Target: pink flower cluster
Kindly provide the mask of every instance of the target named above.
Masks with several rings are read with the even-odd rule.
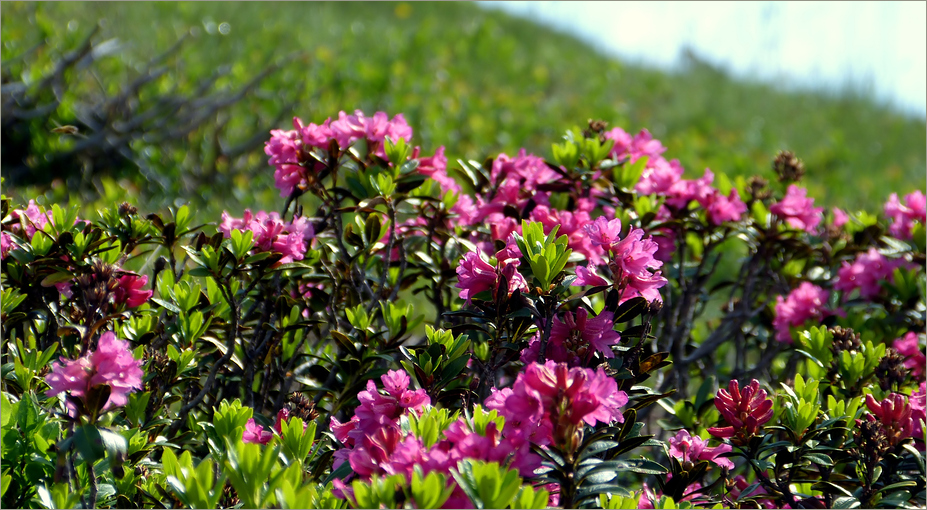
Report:
[[[141,276],[132,272],[128,272],[119,278],[118,284],[114,292],[114,302],[118,305],[124,304],[129,308],[136,308],[147,302],[153,295],[153,290],[144,290],[143,288],[148,282],[148,276],[144,275]]]
[[[793,228],[806,231],[813,234],[817,232],[817,227],[823,218],[823,207],[813,208],[814,198],[806,198],[807,190],[793,184],[788,187],[786,195],[781,201],[770,206],[770,211],[778,217],[784,220]]]
[[[764,423],[768,422],[773,416],[773,401],[767,398],[767,392],[760,388],[758,380],[753,379],[750,384],[741,390],[736,380],[730,381],[728,391],[722,388],[718,391],[714,403],[724,419],[730,425],[725,427],[712,427],[708,429],[710,434],[719,438],[736,438],[741,443],[757,433]]]
[[[530,216],[531,220],[539,222],[543,225],[545,234],[549,234],[555,226],[559,226],[557,236],[566,235],[568,239],[568,247],[574,251],[582,255],[593,264],[597,264],[602,261],[603,249],[595,246],[586,234],[585,228],[592,221],[589,210],[578,209],[574,212],[557,210],[545,205],[538,205],[532,212]]]
[[[565,363],[571,366],[578,366],[583,365],[591,359],[594,353],[599,352],[606,358],[613,358],[614,354],[611,349],[611,345],[616,345],[620,339],[620,334],[613,329],[613,321],[607,312],[589,320],[587,310],[581,307],[576,313],[566,312],[562,321],[555,316],[545,354],[548,360]],[[537,361],[540,348],[540,338],[535,338],[521,356],[521,360],[526,363]]]
[[[649,301],[663,301],[658,290],[668,282],[658,269],[664,264],[654,256],[660,246],[651,237],[643,240],[644,230],[632,228],[626,237],[620,239],[621,223],[619,219],[608,220],[604,217],[600,217],[585,226],[584,230],[589,241],[594,247],[606,251],[611,257],[608,264],[615,284],[622,289],[621,302],[639,296]],[[600,285],[607,285],[608,281],[596,274],[593,269],[579,267],[576,269],[577,277],[573,286]]]
[[[143,372],[141,368],[142,361],[135,359],[126,341],[117,339],[114,332],[106,332],[100,337],[96,350],[76,360],[70,360],[60,357],[60,364],[54,365],[45,380],[49,387],[45,395],[52,396],[67,392],[72,397],[81,399],[84,403],[87,412],[94,413],[125,405],[128,401],[127,395],[142,387]],[[95,389],[107,385],[110,389],[109,397],[104,403],[90,401]],[[65,403],[74,417],[78,411],[71,402]],[[94,404],[99,405],[96,409],[91,408]]]
[[[913,378],[923,382],[925,374],[925,366],[927,366],[927,355],[924,348],[921,344],[918,334],[914,332],[909,332],[901,338],[894,340],[893,348],[901,354],[907,357],[904,363],[909,370]]]
[[[9,252],[13,249],[14,245],[11,236],[6,232],[0,232],[0,259],[4,259]]]
[[[482,252],[478,247],[476,252],[470,252],[466,253],[456,269],[458,277],[457,287],[461,289],[459,297],[470,302],[475,295],[481,292],[491,291],[494,299],[503,281],[509,295],[517,289],[525,291],[528,289],[526,281],[516,268],[520,265],[521,254],[517,246],[513,242],[495,254],[497,263],[495,268],[483,258]]]
[[[694,199],[706,211],[710,222],[715,225],[739,221],[746,208],[737,191],[733,190],[726,196],[711,186],[715,176],[707,168],[702,178],[694,180],[682,180],[684,170],[678,160],[667,161],[660,155],[667,150],[659,141],[654,139],[647,130],[643,130],[633,137],[618,127],[604,134],[616,142],[610,154],[619,160],[627,157],[631,164],[644,156],[648,157],[647,164],[635,188],[637,192],[647,195],[654,194],[668,197],[666,203],[677,209],[683,209]]]
[[[267,430],[262,426],[256,423],[253,418],[249,418],[242,438],[244,443],[254,443],[266,445],[273,437],[273,432],[282,433],[282,423],[288,421],[290,417],[288,409],[283,408],[278,411],[275,423],[272,430]],[[304,430],[309,424],[303,423]]]
[[[227,238],[231,237],[231,230],[252,231],[255,247],[260,251],[281,253],[285,256],[279,262],[286,263],[303,259],[308,247],[306,243],[314,237],[314,230],[308,219],[304,217],[295,218],[292,222],[283,222],[278,213],[274,212],[268,213],[260,210],[255,216],[247,208],[242,219],[232,217],[225,211],[222,215],[222,222],[217,228]]]
[[[311,123],[307,125],[297,117],[293,119],[294,130],[272,130],[270,139],[265,145],[265,153],[270,156],[269,164],[275,167],[275,184],[281,191],[281,196],[288,197],[297,189],[304,191],[309,187],[310,171],[315,174],[325,167],[310,157],[309,153],[316,147],[327,153],[331,141],[335,141],[341,149],[346,149],[357,140],[366,139],[369,151],[385,159],[385,139],[388,135],[394,142],[401,138],[408,142],[412,137],[412,130],[401,114],[395,115],[391,121],[385,112],[376,112],[373,117],[367,117],[358,109],[352,116],[341,111],[337,120],[326,119],[321,125]]]
[[[716,447],[708,447],[708,442],[697,436],[691,436],[687,430],[681,429],[675,437],[669,439],[670,449],[670,455],[678,459],[685,469],[690,469],[690,467],[699,461],[710,461],[723,468],[730,469],[734,468],[733,462],[728,458],[718,456],[732,451],[732,446],[727,444],[723,444]]]
[[[31,240],[37,230],[43,230],[47,223],[54,222],[52,210],[43,211],[35,202],[35,200],[30,200],[26,209],[15,209],[9,214],[13,220],[18,220],[18,222],[13,224],[11,228],[14,233],[25,232],[27,240]],[[75,225],[83,220],[77,218],[74,223]],[[8,242],[10,242],[9,236],[7,233]]]
[[[706,210],[709,221],[716,226],[726,222],[735,222],[740,220],[742,215],[746,210],[746,205],[742,202],[736,189],[732,189],[727,196],[722,195],[719,191],[711,186],[715,176],[709,169],[705,169],[703,177],[695,180],[678,180],[664,193],[668,196],[666,204],[678,209],[683,209],[693,200]]]
[[[876,248],[870,248],[868,252],[858,255],[852,265],[845,260],[838,274],[838,278],[834,285],[834,289],[846,292],[850,292],[856,289],[860,289],[860,296],[866,299],[871,299],[877,296],[882,290],[880,281],[891,281],[891,277],[894,270],[904,264],[903,260],[898,259],[892,260],[879,253]]]
[[[37,230],[42,230],[49,221],[53,221],[52,212],[48,211],[43,212],[35,202],[35,200],[30,200],[26,209],[15,209],[11,214],[12,219],[19,220],[19,224],[14,224],[13,229],[17,230],[21,229],[25,231],[26,239],[31,239]]]
[[[927,223],[927,198],[920,189],[905,196],[905,204],[900,203],[897,193],[892,193],[888,201],[884,206],[884,212],[892,221],[889,227],[889,232],[894,236],[900,239],[908,240],[912,239],[914,226],[915,222],[920,222],[921,226]]]
[[[829,298],[829,293],[820,287],[807,282],[802,282],[799,287],[795,289],[785,298],[778,296],[775,308],[775,317],[773,324],[777,332],[776,339],[781,342],[792,343],[790,327],[803,325],[806,321],[811,320],[819,321],[828,315],[833,314],[825,306]]]
[[[924,426],[927,421],[927,382],[922,381],[918,389],[913,393],[909,399],[909,403],[912,410],[912,418],[914,425],[913,436],[916,441],[924,443]]]
[[[463,459],[475,459],[502,463],[519,470],[522,476],[530,476],[540,464],[540,457],[530,452],[530,445],[522,436],[504,437],[494,422],[489,423],[483,435],[472,431],[463,417],[452,423],[443,431],[443,438],[427,448],[420,438],[410,434],[404,435],[399,425],[400,416],[407,413],[421,413],[431,400],[423,390],[409,390],[410,378],[402,371],[391,371],[380,377],[387,395],[379,394],[373,381],[368,381],[367,390],[357,394],[361,404],[350,421],[343,423],[332,417],[331,424],[333,434],[345,447],[335,453],[335,468],[347,460],[357,475],[365,480],[375,475],[401,474],[410,480],[415,466],[419,466],[427,476],[432,470],[447,474]],[[472,504],[460,487],[455,487],[451,497],[445,504],[445,508],[468,508]],[[340,479],[335,482],[337,494],[350,493],[350,489]]]
[[[548,167],[543,159],[522,149],[515,158],[502,153],[494,159],[490,173],[492,190],[484,194],[477,194],[475,204],[468,195],[462,195],[454,207],[459,216],[457,223],[461,225],[487,224],[490,228],[490,235],[493,240],[507,240],[512,232],[520,232],[521,226],[519,221],[514,217],[513,212],[520,216],[531,201],[539,205],[549,206],[550,192],[538,190],[539,186],[559,179],[559,174]]]
[[[878,402],[871,394],[866,394],[866,405],[871,414],[866,414],[865,420],[879,423],[890,444],[894,446],[904,439],[915,436],[916,425],[912,413],[912,408],[906,396],[896,393],[892,393]]]
[[[628,398],[625,392],[618,390],[616,381],[599,368],[595,371],[552,361],[542,364],[529,363],[523,372],[519,373],[512,387],[494,391],[486,401],[486,408],[497,410],[506,420],[506,431],[513,429],[537,444],[542,445],[552,443],[559,447],[569,447],[582,423],[590,424],[624,422],[619,408],[627,404]]]

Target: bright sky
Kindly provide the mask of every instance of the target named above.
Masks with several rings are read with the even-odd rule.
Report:
[[[680,50],[688,45],[701,57],[725,67],[735,75],[782,81],[792,86],[841,88],[850,83],[854,88],[871,89],[877,97],[922,118],[927,116],[927,2],[549,2],[513,2],[483,1],[483,5],[528,17],[580,37],[604,52],[615,54],[625,59],[668,69],[679,61]]]

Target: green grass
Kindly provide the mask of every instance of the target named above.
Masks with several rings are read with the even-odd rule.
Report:
[[[217,85],[241,84],[275,59],[294,52],[299,56],[233,109],[242,115],[229,124],[230,135],[244,140],[258,129],[289,126],[288,121],[271,125],[278,113],[317,122],[342,110],[403,112],[415,131],[414,142],[429,153],[441,144],[447,146],[449,159],[483,157],[525,148],[546,157],[563,130],[596,117],[633,132],[646,127],[668,147],[665,157],[680,159],[690,178],[701,174],[705,167],[732,175],[760,174],[772,179],[770,163],[778,149],[793,149],[805,162],[808,173],[804,183],[819,203],[846,208],[878,209],[893,190],[903,194],[924,186],[927,131],[924,119],[901,114],[857,93],[784,92],[769,84],[736,80],[694,58],[683,71],[667,73],[606,58],[574,38],[505,14],[465,3],[49,3],[25,4],[4,2],[2,24],[2,57],[6,62],[46,36],[62,46],[82,39],[97,20],[105,20],[100,40],[115,36],[126,44],[127,61],[144,60],[171,46],[181,34],[196,26],[196,37],[170,65],[176,79],[206,76],[220,65],[232,65],[232,73]],[[199,204],[199,220],[213,221],[224,207],[237,213],[242,207],[281,208],[266,159],[260,149],[253,152],[248,175],[227,176],[232,192],[205,188],[200,195],[183,197]],[[137,191],[141,203],[158,209],[171,201],[142,185]],[[116,61],[106,78],[115,82],[132,77],[132,70]],[[69,199],[68,189],[47,193],[48,201]],[[47,191],[43,188],[4,190],[18,196]],[[226,21],[231,31],[224,36],[213,28]],[[290,100],[298,104],[292,112],[280,112]]]

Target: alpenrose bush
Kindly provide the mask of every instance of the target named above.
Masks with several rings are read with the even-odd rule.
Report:
[[[144,216],[129,204],[115,205],[88,221],[72,210],[2,200],[2,503],[4,507],[542,508],[546,506],[626,508],[736,508],[912,507],[925,506],[925,201],[923,191],[889,197],[882,212],[823,210],[799,183],[805,170],[798,157],[783,151],[773,161],[777,184],[758,177],[732,180],[708,169],[692,181],[646,130],[634,135],[597,121],[566,133],[547,159],[524,152],[449,165],[444,148],[423,152],[403,116],[357,112],[310,124],[294,118],[293,130],[273,130],[265,148],[281,195],[281,211],[227,211],[211,225],[193,225],[188,207]]]

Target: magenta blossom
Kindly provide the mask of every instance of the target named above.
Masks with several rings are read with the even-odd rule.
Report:
[[[620,219],[616,218],[608,221],[605,216],[600,216],[593,222],[585,225],[583,228],[589,240],[593,246],[601,247],[607,250],[612,248],[612,245],[618,243],[622,227]]]
[[[806,198],[807,190],[796,185],[792,184],[788,189],[786,195],[781,201],[770,206],[770,211],[781,219],[785,220],[792,228],[806,231],[810,233],[816,233],[816,228],[823,218],[823,207],[813,208],[814,198]]]
[[[749,385],[740,390],[738,382],[734,380],[730,381],[728,390],[720,388],[714,401],[717,408],[729,426],[723,427],[712,427],[707,430],[711,435],[721,438],[735,438],[738,443],[742,444],[759,431],[763,424],[769,421],[773,415],[772,405],[773,401],[767,398],[767,392],[760,388],[758,380],[753,379]]]
[[[919,340],[918,334],[914,332],[909,332],[901,338],[895,340],[893,344],[894,349],[906,357],[904,364],[910,371],[911,375],[917,380],[923,381],[925,374],[925,366],[927,366],[927,355]]]
[[[85,410],[95,416],[98,411],[107,411],[115,407],[124,406],[128,401],[128,394],[142,387],[143,373],[140,360],[135,359],[126,341],[117,339],[114,332],[106,332],[100,337],[96,350],[76,360],[60,359],[60,364],[54,366],[45,380],[49,387],[45,395],[52,396],[67,392],[70,396],[84,400]],[[109,386],[110,393],[105,403],[90,401],[97,394],[96,389],[103,386]],[[76,410],[69,401],[68,408],[76,417]]]
[[[643,240],[644,230],[632,228],[628,235],[620,241],[611,245],[610,249],[615,255],[609,264],[610,269],[617,285],[626,286],[621,298],[622,302],[637,296],[642,296],[648,301],[663,301],[658,290],[668,282],[659,271],[653,271],[663,266],[663,262],[653,256],[660,247],[651,236]]]
[[[273,430],[266,430],[260,425],[256,424],[253,418],[249,419],[242,438],[245,443],[252,443],[267,444],[273,436],[273,431],[276,431],[277,434],[282,434],[282,423],[290,421],[289,410],[286,408],[282,408],[278,411]],[[307,427],[308,423],[303,422],[304,431]]]
[[[673,184],[670,189],[666,192],[667,197],[666,204],[677,209],[683,209],[687,207],[690,202],[694,200],[698,202],[701,207],[707,208],[712,198],[718,195],[718,191],[711,186],[714,179],[714,175],[710,169],[706,168],[702,177],[695,180],[680,180]]]
[[[924,441],[924,426],[927,421],[927,383],[922,381],[918,389],[914,391],[909,399],[909,403],[912,410],[912,419],[914,423],[913,437],[917,441]]]
[[[231,230],[252,231],[255,248],[260,251],[280,253],[284,255],[279,262],[285,263],[303,259],[308,248],[307,242],[314,237],[314,229],[308,219],[304,217],[299,217],[290,222],[283,222],[278,212],[267,213],[261,210],[253,216],[250,209],[246,209],[243,218],[239,219],[231,217],[227,212],[222,212],[222,222],[217,228],[227,238],[231,238]]]
[[[605,139],[610,139],[616,141],[610,152],[611,156],[618,159],[629,158],[630,163],[634,163],[638,159],[645,156],[653,160],[667,150],[658,140],[654,139],[647,129],[642,129],[638,134],[633,137],[622,129],[617,127],[604,133]]]
[[[495,268],[482,257],[482,252],[478,247],[476,252],[470,252],[466,253],[457,268],[458,280],[457,287],[461,289],[459,297],[470,302],[475,294],[485,291],[491,291],[494,299],[500,284],[504,281],[509,295],[517,289],[527,290],[527,284],[523,276],[518,272],[517,268],[520,263],[520,253],[515,245],[509,245],[496,254],[497,263]]]
[[[636,184],[635,189],[638,193],[647,195],[652,194],[666,194],[675,184],[681,180],[684,170],[679,161],[675,159],[668,162],[661,157],[649,159],[647,166],[641,176],[640,181]]]
[[[847,213],[836,207],[832,207],[833,219],[833,226],[836,228],[840,228],[844,226],[850,219]]]
[[[681,429],[675,437],[669,439],[670,447],[670,454],[681,461],[685,469],[690,469],[684,466],[696,463],[701,460],[711,461],[723,468],[730,469],[734,468],[733,462],[728,458],[718,456],[732,451],[731,445],[722,444],[716,447],[708,447],[708,442],[697,436],[691,436],[687,430]]]
[[[13,249],[14,245],[13,246],[12,236],[5,232],[1,232],[0,235],[0,259],[4,259],[9,252]]]
[[[576,448],[575,440],[582,434],[582,424],[624,422],[619,408],[627,404],[628,398],[625,392],[617,390],[617,383],[600,368],[595,371],[579,367],[571,368],[566,364],[548,360],[544,365],[532,362],[518,375],[514,384],[511,388],[495,392],[486,402],[487,408],[496,410],[506,418],[506,430],[517,429],[527,436],[537,437],[539,431],[549,431],[552,442],[559,447]],[[540,445],[548,440],[534,441]]]
[[[920,189],[905,196],[905,203],[901,204],[896,193],[891,194],[889,200],[884,207],[885,213],[892,221],[889,227],[889,232],[894,236],[898,238],[908,240],[912,238],[914,225],[915,222],[919,222],[923,225],[927,220],[927,198]]]
[[[606,358],[615,357],[610,347],[617,344],[620,339],[620,334],[613,330],[613,321],[606,312],[589,320],[587,311],[581,307],[576,313],[566,312],[562,322],[559,317],[555,317],[546,351],[547,359],[568,364],[572,366],[578,366],[591,359],[594,352],[599,352]],[[526,363],[536,361],[539,353],[540,345],[540,339],[535,339],[524,352],[521,359]]]
[[[845,260],[838,274],[838,279],[834,285],[834,289],[847,292],[857,289],[861,290],[859,295],[865,299],[871,299],[877,296],[882,290],[880,282],[885,281],[891,281],[894,270],[905,262],[899,259],[892,260],[879,253],[876,248],[870,248],[868,252],[859,254],[852,264]]]
[[[555,226],[559,226],[557,236],[566,235],[568,239],[568,247],[577,253],[584,255],[590,263],[597,264],[601,262],[604,251],[602,247],[596,246],[593,241],[587,234],[585,227],[591,225],[596,226],[587,211],[578,210],[574,212],[562,211],[543,205],[538,205],[531,213],[531,219],[539,222],[543,225],[545,234],[549,234]],[[618,225],[620,230],[620,221]]]
[[[792,291],[786,299],[778,295],[775,307],[775,317],[773,324],[777,332],[776,339],[781,342],[792,343],[790,327],[803,325],[806,321],[811,320],[819,321],[832,313],[825,306],[829,298],[829,293],[820,287],[807,282],[802,282],[800,286]]]
[[[416,147],[411,158],[419,160],[417,172],[430,178],[437,182],[443,192],[453,192],[459,194],[461,193],[461,188],[457,181],[448,175],[446,170],[447,166],[447,160],[444,146],[440,146],[435,152],[434,156],[428,157],[419,157],[419,147]],[[467,195],[471,205],[473,200]]]
[[[143,290],[143,288],[148,282],[148,276],[140,276],[134,273],[128,273],[120,278],[118,285],[114,292],[114,300],[116,304],[121,304],[125,303],[128,308],[135,308],[147,302],[153,295],[153,291],[149,290]]]
[[[904,439],[914,436],[915,424],[912,415],[912,408],[908,401],[908,397],[897,393],[891,394],[877,402],[870,393],[866,395],[866,405],[871,413],[866,415],[866,420],[879,423],[890,444],[894,446]]]
[[[735,222],[740,221],[742,215],[747,209],[746,205],[742,202],[736,189],[732,189],[728,196],[724,196],[719,192],[715,191],[709,199],[707,207],[707,213],[709,221],[716,226],[726,222]]]
[[[255,443],[265,445],[273,438],[273,432],[265,429],[260,425],[257,424],[253,418],[249,418],[244,431],[242,439],[244,443]]]

